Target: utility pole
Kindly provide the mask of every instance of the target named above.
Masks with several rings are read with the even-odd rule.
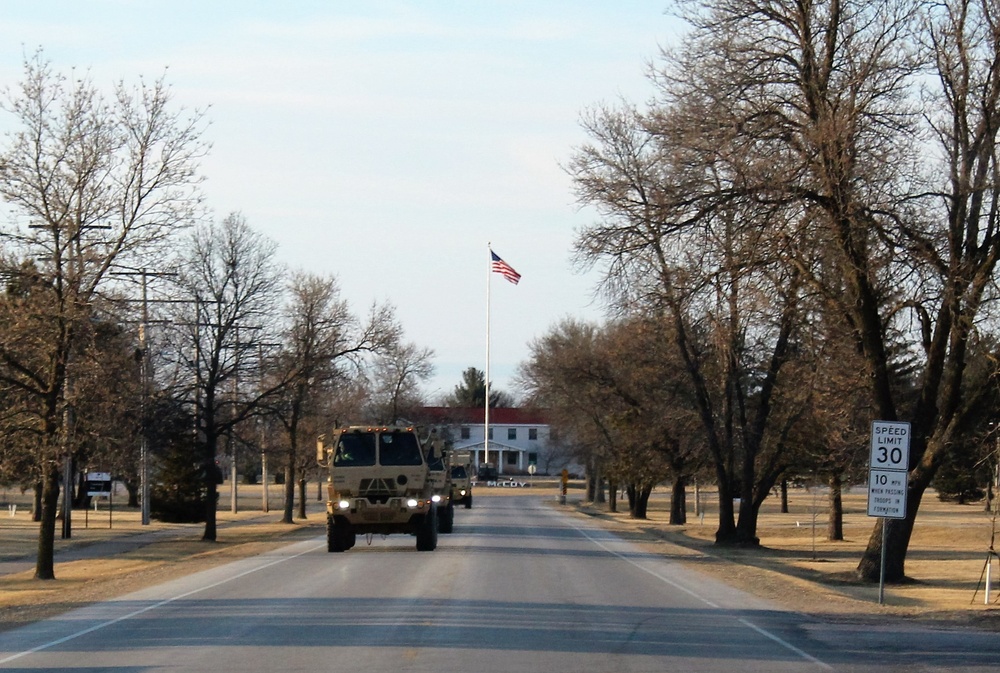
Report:
[[[141,318],[139,328],[139,352],[141,397],[140,404],[140,465],[139,469],[140,489],[141,525],[150,525],[149,443],[148,436],[148,404],[150,389],[151,369],[151,361],[149,357],[148,334],[150,322],[149,313],[149,304],[151,300],[157,303],[186,303],[188,300],[172,300],[166,299],[152,300],[148,299],[148,277],[175,277],[177,272],[151,272],[144,267],[139,269],[130,269],[126,271],[112,271],[109,275],[122,276],[139,276],[141,285]],[[169,321],[155,321],[164,323]]]
[[[259,441],[261,454],[262,476],[262,510],[265,514],[269,512],[269,479],[267,459],[267,453],[264,446],[265,438],[265,432],[263,419],[258,416]],[[258,343],[258,378],[261,391],[263,391],[264,371],[263,348],[263,343]]]
[[[238,513],[237,448],[232,436],[235,428],[230,426],[228,434],[228,440],[230,451],[231,512],[234,514]],[[238,326],[235,331],[236,341],[236,345],[237,363],[234,370],[233,383],[233,404],[234,410],[239,396],[239,362],[240,352],[239,329]]]

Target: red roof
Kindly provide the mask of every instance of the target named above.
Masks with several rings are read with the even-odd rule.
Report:
[[[417,412],[421,417],[421,422],[457,425],[480,425],[484,423],[485,410],[481,408],[455,407],[423,407]],[[491,425],[549,425],[545,410],[541,409],[511,408],[490,408],[489,416]]]

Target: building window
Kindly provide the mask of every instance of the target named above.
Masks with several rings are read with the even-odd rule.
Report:
[[[515,428],[508,428],[507,433],[507,439],[510,440],[516,440],[517,438],[517,429]]]
[[[532,441],[536,441],[537,439],[537,428],[529,428],[528,433],[528,439]]]
[[[507,451],[507,459],[506,461],[507,465],[516,466],[518,463],[518,453],[514,451]]]
[[[489,427],[488,430],[488,439],[492,440],[494,436],[493,433],[493,427]]]
[[[528,463],[530,464],[537,465],[538,460],[538,456],[537,452],[528,452]]]
[[[461,440],[469,440],[471,435],[469,426],[462,426],[460,430]]]

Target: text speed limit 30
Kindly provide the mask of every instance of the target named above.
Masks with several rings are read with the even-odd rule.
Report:
[[[909,467],[910,429],[910,424],[904,422],[876,421],[872,423],[870,469],[907,471]]]

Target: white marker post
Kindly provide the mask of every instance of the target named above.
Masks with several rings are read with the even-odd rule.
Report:
[[[885,576],[887,533],[887,519],[902,519],[906,517],[907,505],[907,485],[911,429],[909,423],[888,421],[872,421],[871,450],[869,469],[868,515],[882,518],[882,541],[879,596],[879,605],[883,604]]]

